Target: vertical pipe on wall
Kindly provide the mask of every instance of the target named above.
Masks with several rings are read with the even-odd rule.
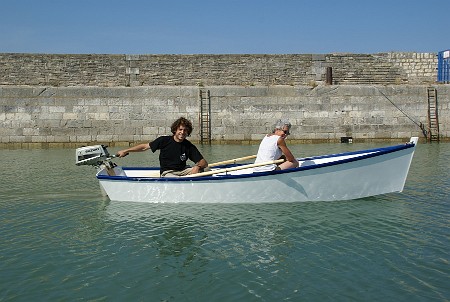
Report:
[[[326,83],[327,85],[331,85],[333,84],[332,71],[332,67],[327,67],[326,70]]]

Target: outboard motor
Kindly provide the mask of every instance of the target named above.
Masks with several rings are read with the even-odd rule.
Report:
[[[75,161],[76,165],[89,165],[93,166],[97,168],[101,168],[105,167],[109,175],[115,175],[114,169],[117,165],[110,160],[117,156],[113,155],[110,155],[105,145],[95,145],[93,146],[84,146],[76,149],[76,156]]]

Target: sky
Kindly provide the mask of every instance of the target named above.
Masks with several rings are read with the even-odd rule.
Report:
[[[0,53],[94,54],[318,54],[341,53],[422,52],[435,52],[450,49],[449,19],[450,1],[446,0],[376,0],[372,1],[360,0],[180,0],[0,0]]]

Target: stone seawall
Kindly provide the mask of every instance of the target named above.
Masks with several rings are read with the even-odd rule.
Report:
[[[270,131],[275,119],[286,118],[293,124],[291,142],[335,142],[346,136],[352,136],[355,141],[382,140],[406,140],[411,136],[423,137],[419,124],[427,122],[427,85],[370,85],[304,86],[223,86],[154,86],[132,87],[82,87],[0,86],[0,147],[5,148],[23,148],[72,147],[84,144],[103,143],[110,145],[126,145],[155,139],[159,135],[170,134],[169,125],[181,115],[192,120],[195,128],[190,140],[199,141],[199,121],[200,111],[199,90],[210,90],[211,100],[212,143],[258,143],[262,136]],[[447,140],[450,133],[449,124],[450,85],[435,85],[437,90],[441,140]]]
[[[128,87],[165,85],[176,86],[210,86],[231,85],[240,86],[303,85],[316,86],[325,82],[327,69],[331,68],[332,84],[424,84],[435,83],[437,76],[437,53],[401,53],[393,52],[374,54],[314,54],[244,55],[125,55],[75,54],[71,55],[59,54],[32,54],[0,53],[0,85],[29,85],[59,87],[82,86],[111,87],[124,86]]]

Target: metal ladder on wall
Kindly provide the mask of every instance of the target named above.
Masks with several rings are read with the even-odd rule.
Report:
[[[428,87],[427,89],[428,101],[428,129],[429,129],[427,138],[430,143],[434,141],[439,142],[439,129],[438,108],[437,93],[436,88],[432,87]]]
[[[211,144],[211,105],[210,90],[205,90],[199,89],[200,111],[200,116],[199,120],[200,126],[200,144]]]

